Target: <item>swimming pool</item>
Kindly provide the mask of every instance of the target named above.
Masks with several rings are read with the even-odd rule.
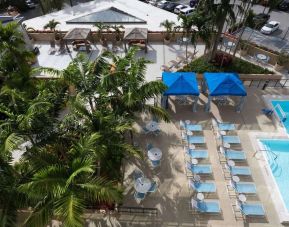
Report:
[[[289,135],[289,100],[272,100],[271,103],[275,112],[278,116],[283,125],[286,129],[286,130]]]
[[[287,139],[259,139],[262,144],[264,149],[267,150],[266,154],[268,162],[269,165],[273,176],[283,200],[284,204],[287,209],[287,213],[289,210],[289,195],[288,191],[289,185],[289,140]]]

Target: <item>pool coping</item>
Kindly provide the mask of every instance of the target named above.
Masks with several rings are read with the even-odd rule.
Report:
[[[264,102],[266,107],[273,110],[274,114],[272,119],[275,125],[277,125],[278,132],[279,131],[283,133],[288,134],[289,134],[289,132],[287,132],[286,128],[281,120],[280,120],[278,115],[276,111],[275,110],[274,106],[272,105],[272,101],[276,100],[280,100],[284,101],[284,99],[288,100],[289,102],[289,95],[263,95],[262,98]]]
[[[289,212],[284,202],[277,183],[272,173],[267,157],[266,152],[262,143],[260,140],[264,140],[268,139],[272,140],[277,139],[289,139],[288,134],[284,135],[283,133],[274,133],[256,132],[252,132],[248,134],[253,145],[255,151],[254,156],[256,159],[260,167],[262,174],[264,178],[264,182],[266,186],[270,193],[270,197],[274,205],[277,212],[276,212],[280,221],[281,224],[288,224],[289,222]]]

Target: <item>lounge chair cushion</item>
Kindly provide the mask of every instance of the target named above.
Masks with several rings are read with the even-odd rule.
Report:
[[[192,200],[192,206],[198,210],[199,212],[208,213],[220,213],[220,205],[218,201],[212,201],[208,200],[204,201],[200,201]]]
[[[241,204],[240,207],[241,205],[241,210],[244,215],[249,216],[264,216],[265,214],[265,212],[263,206],[260,204],[250,204],[246,203],[248,204]]]
[[[221,131],[228,131],[235,130],[236,129],[234,124],[228,123],[218,123],[218,129]]]
[[[231,173],[233,175],[237,175],[250,176],[251,174],[250,168],[249,167],[245,167],[235,166],[234,167],[230,167]]]
[[[186,125],[186,130],[193,131],[202,131],[202,126],[197,124],[188,124],[190,125]]]
[[[244,152],[242,151],[237,151],[227,150],[225,153],[226,158],[234,160],[245,160],[246,158],[246,156]]]
[[[204,136],[188,136],[188,142],[192,144],[204,144],[205,142],[205,140]]]
[[[234,186],[235,188],[238,193],[249,194],[255,194],[257,193],[255,184],[253,183],[248,183],[238,182],[237,184],[236,182]]]
[[[223,143],[234,144],[240,144],[240,138],[237,136],[222,136]]]
[[[211,165],[195,165],[188,163],[187,164],[187,168],[194,174],[211,174],[212,172],[212,170]]]
[[[198,192],[207,193],[211,193],[216,192],[216,187],[215,183],[211,182],[195,182],[191,180],[190,181],[190,187],[194,190]]]

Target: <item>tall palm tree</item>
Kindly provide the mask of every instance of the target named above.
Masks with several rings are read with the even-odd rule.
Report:
[[[161,23],[160,22],[160,26],[165,28],[166,30],[165,39],[169,41],[171,38],[172,33],[174,30],[175,23],[172,21],[170,21],[167,19]]]
[[[216,29],[216,33],[214,37],[213,45],[210,57],[210,61],[211,59],[212,61],[215,56],[220,40],[226,20],[228,17],[230,21],[234,22],[236,19],[234,10],[234,6],[235,5],[231,4],[230,0],[221,0],[219,4],[214,4],[214,0],[205,0],[203,4],[204,4],[204,7],[207,7],[208,12],[211,14],[212,22]]]
[[[45,29],[49,28],[51,31],[55,31],[56,26],[61,23],[57,21],[54,20],[56,19],[53,19],[49,21],[43,28]]]

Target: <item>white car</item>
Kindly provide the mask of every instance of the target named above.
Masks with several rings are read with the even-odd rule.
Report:
[[[168,1],[163,0],[159,2],[158,1],[157,6],[159,8],[164,8],[165,5],[168,4]]]
[[[175,6],[174,13],[179,14],[180,12],[180,10],[187,8],[191,7],[190,6],[181,4],[179,5],[176,7]]]
[[[280,23],[281,22],[274,21],[270,21],[261,28],[261,33],[266,34],[270,34],[279,29]]]
[[[195,9],[196,8],[187,7],[189,8],[185,8],[180,10],[180,14],[187,16],[188,16],[193,13],[193,12]]]

